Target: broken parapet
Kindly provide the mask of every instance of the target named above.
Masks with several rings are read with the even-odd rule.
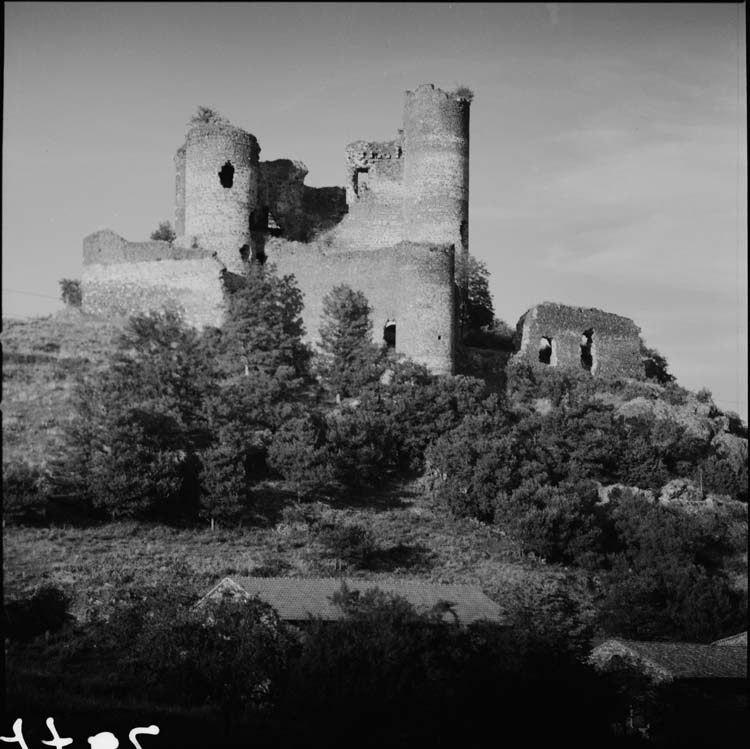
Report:
[[[593,376],[643,378],[644,370],[640,350],[640,329],[628,318],[591,308],[573,307],[555,303],[545,302],[530,309],[522,316],[517,325],[517,333],[520,340],[520,349],[512,358],[516,361],[523,361],[537,368],[558,367],[576,371],[589,371]]]

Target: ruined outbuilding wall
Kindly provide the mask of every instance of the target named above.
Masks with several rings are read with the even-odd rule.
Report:
[[[528,310],[519,321],[517,330],[520,341],[520,348],[513,358],[527,362],[536,368],[555,366],[574,371],[590,371],[592,375],[602,377],[644,377],[644,369],[640,352],[640,329],[628,318],[590,308],[573,307],[554,303],[543,303]],[[550,360],[548,364],[540,361],[540,345],[543,338],[551,342]],[[589,333],[591,363],[589,368],[582,361],[582,343],[587,342],[585,333]]]
[[[185,236],[197,238],[201,246],[213,249],[231,272],[242,272],[243,259],[240,249],[251,245],[251,219],[258,204],[260,179],[259,158],[260,149],[255,137],[241,129],[222,122],[196,124],[187,134],[185,161]],[[232,167],[231,186],[223,186],[220,173],[227,163]]]
[[[273,239],[266,246],[268,262],[274,264],[281,275],[293,273],[304,296],[303,318],[309,342],[317,342],[322,312],[322,300],[336,285],[345,284],[364,293],[372,309],[373,339],[382,343],[385,324],[396,324],[396,350],[428,366],[435,373],[447,374],[453,372],[454,317],[453,247],[402,243],[370,253],[326,247],[320,243],[306,244]]]

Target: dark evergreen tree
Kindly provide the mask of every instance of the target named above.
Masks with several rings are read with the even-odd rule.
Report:
[[[319,357],[319,370],[330,391],[345,397],[356,395],[363,386],[380,378],[384,369],[384,350],[372,342],[372,322],[370,316],[372,311],[364,294],[345,285],[338,285],[323,300],[323,314],[320,329],[320,336],[322,353]]]

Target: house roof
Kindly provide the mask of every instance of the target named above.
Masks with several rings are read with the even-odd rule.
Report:
[[[609,639],[593,649],[591,658],[594,663],[603,665],[618,656],[631,658],[643,665],[644,671],[651,672],[657,679],[713,679],[718,678],[735,679],[747,679],[747,646],[723,646],[674,642],[650,642]]]
[[[727,646],[742,646],[747,647],[747,631],[741,633],[717,640],[711,643],[712,645]]]
[[[483,619],[499,622],[503,620],[501,608],[474,586],[462,585],[433,584],[417,580],[369,580],[322,578],[279,578],[238,577],[223,579],[195,605],[200,606],[208,600],[219,598],[225,594],[247,598],[257,596],[276,610],[283,621],[303,621],[312,616],[331,621],[343,618],[343,612],[331,600],[345,582],[349,590],[362,593],[374,588],[403,597],[413,605],[418,612],[423,612],[442,602],[450,602],[460,622],[465,625]],[[445,619],[452,620],[448,612]]]

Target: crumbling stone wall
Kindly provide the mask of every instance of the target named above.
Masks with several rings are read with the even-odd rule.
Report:
[[[403,128],[395,140],[383,142],[356,141],[346,149],[347,187],[311,188],[303,183],[308,170],[303,163],[286,159],[259,162],[260,147],[254,136],[222,120],[193,125],[175,156],[175,242],[132,243],[107,230],[84,239],[84,309],[117,315],[177,303],[194,324],[218,324],[223,285],[217,282],[217,266],[227,273],[241,275],[250,259],[275,261],[281,271],[295,274],[305,294],[305,317],[312,339],[317,334],[323,297],[339,282],[364,291],[375,310],[375,336],[379,341],[387,324],[396,324],[396,348],[439,372],[453,371],[456,310],[456,283],[465,290],[464,260],[468,247],[468,99],[426,85],[406,94]]]
[[[203,249],[189,248],[162,240],[153,240],[142,242],[130,242],[109,229],[105,229],[92,233],[83,239],[83,257],[84,267],[92,264],[107,265],[144,261],[177,260],[185,260],[209,257],[213,254]]]
[[[520,341],[520,348],[513,358],[527,362],[537,368],[555,366],[575,371],[590,371],[592,375],[602,377],[623,377],[642,378],[645,374],[640,352],[640,330],[631,319],[595,309],[575,307],[552,303],[543,303],[528,310],[519,321],[516,331]]]
[[[222,267],[212,257],[197,259],[163,260],[143,260],[113,264],[90,264],[85,266],[82,280],[83,312],[108,317],[128,316],[136,312],[158,311],[168,308],[179,310],[188,324],[198,328],[221,325],[225,303],[221,279]]]
[[[269,234],[278,235],[294,241],[308,241],[320,232],[330,228],[340,221],[347,212],[345,189],[338,187],[313,188],[305,185],[304,180],[308,172],[306,165],[299,161],[281,159],[260,163],[261,183],[261,206],[255,210],[263,229],[270,229]],[[268,223],[271,216],[276,226]]]
[[[371,253],[327,247],[323,243],[307,244],[291,242],[278,238],[269,241],[266,247],[268,262],[274,264],[280,274],[293,274],[304,295],[305,308],[303,314],[308,342],[318,342],[323,298],[334,286],[344,283],[364,293],[373,309],[373,339],[383,343],[386,324],[396,324],[395,349],[430,367],[433,372],[445,374],[453,372],[455,335],[454,296],[454,252],[452,247],[403,243]]]

